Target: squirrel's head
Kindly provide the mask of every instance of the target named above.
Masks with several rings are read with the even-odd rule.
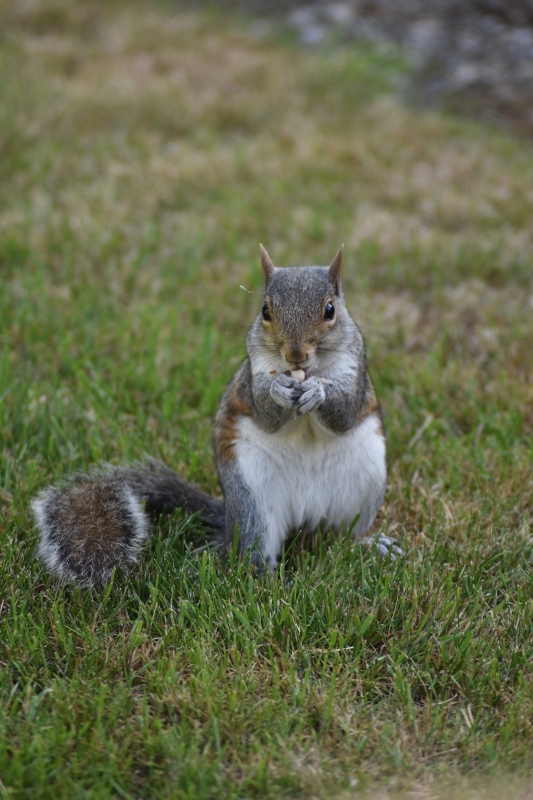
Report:
[[[270,362],[279,371],[302,369],[306,372],[319,367],[321,352],[331,352],[342,343],[344,326],[353,324],[345,308],[340,279],[343,248],[339,250],[329,267],[300,267],[276,268],[261,244],[261,263],[264,276],[264,289],[262,310],[253,328],[260,334],[263,348],[267,348]]]

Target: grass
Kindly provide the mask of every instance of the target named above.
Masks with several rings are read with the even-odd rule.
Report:
[[[528,797],[533,711],[532,443],[533,419],[532,143],[472,122],[406,108],[394,96],[402,59],[364,46],[302,52],[281,35],[259,36],[246,20],[158,4],[7,0],[0,11],[0,334],[2,346],[0,378],[0,798],[317,798],[388,797],[410,789],[418,797]],[[82,592],[56,584],[34,558],[36,532],[28,504],[40,487],[99,461],[120,462],[152,453],[213,493],[218,491],[211,447],[213,419],[222,390],[244,353],[244,335],[260,303],[259,240],[277,263],[328,263],[343,240],[346,244],[345,285],[348,303],[367,337],[370,370],[385,412],[391,481],[378,524],[400,540],[408,556],[392,564],[345,541],[326,539],[288,548],[279,572],[257,582],[246,565],[194,547],[197,522],[177,516],[160,524],[138,570],[116,578],[104,593]]]

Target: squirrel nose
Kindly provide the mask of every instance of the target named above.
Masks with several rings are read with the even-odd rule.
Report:
[[[309,353],[308,351],[304,352],[301,348],[295,347],[285,353],[285,357],[288,363],[295,366],[304,362],[308,359]]]

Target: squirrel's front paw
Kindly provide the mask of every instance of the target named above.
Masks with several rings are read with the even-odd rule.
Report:
[[[297,414],[300,415],[314,410],[321,406],[324,402],[326,397],[325,389],[322,380],[312,375],[301,384],[303,390],[296,402],[297,410]]]
[[[280,372],[273,380],[270,387],[270,394],[273,400],[278,404],[284,407],[291,408],[295,406],[304,389],[303,383]]]

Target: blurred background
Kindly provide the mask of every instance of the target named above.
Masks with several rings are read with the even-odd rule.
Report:
[[[379,0],[366,0],[307,2],[272,0],[253,0],[247,3],[233,2],[234,7],[251,10],[267,19],[272,15],[283,20],[296,31],[300,44],[309,46],[318,45],[334,35],[343,42],[366,41],[383,47],[390,43],[401,46],[409,64],[409,73],[405,85],[406,95],[424,105],[436,106],[440,104],[450,109],[482,114],[485,119],[518,127],[531,132],[533,128],[533,3],[529,0]]]

